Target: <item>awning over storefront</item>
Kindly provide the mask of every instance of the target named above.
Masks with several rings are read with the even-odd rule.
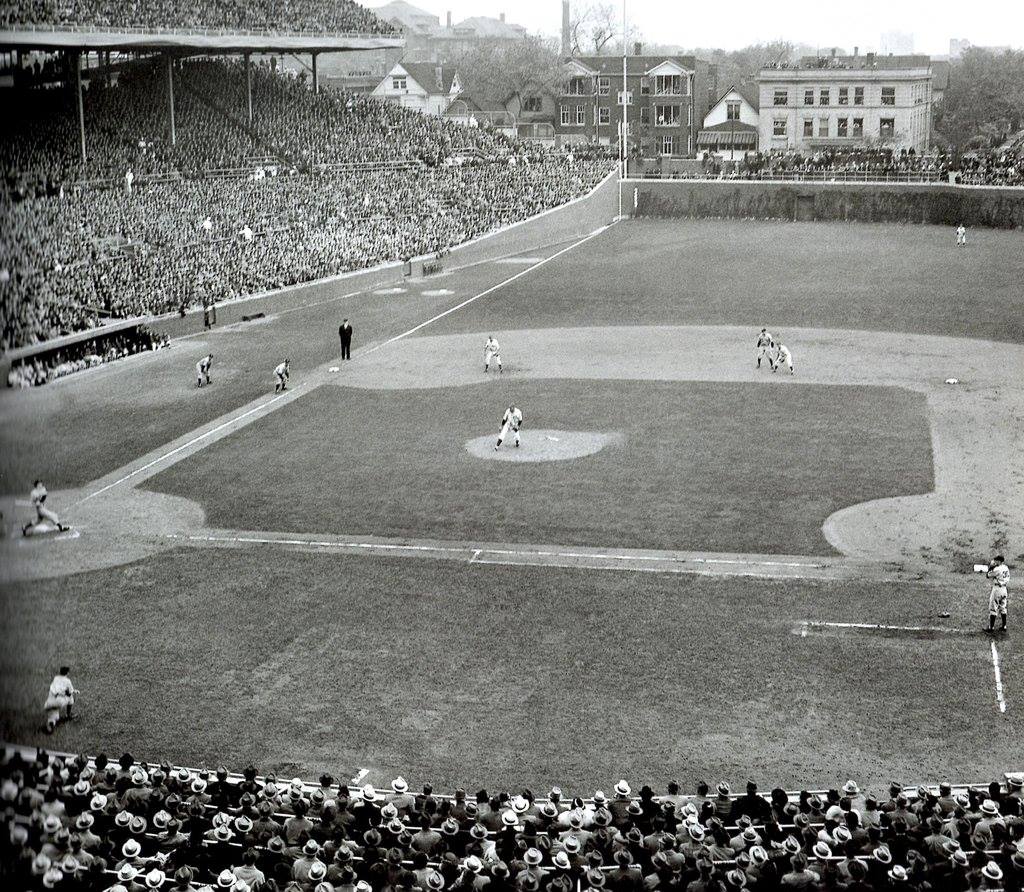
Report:
[[[711,130],[703,130],[699,132],[697,143],[698,147],[713,148],[757,148],[757,136],[756,132],[744,130],[729,131]]]

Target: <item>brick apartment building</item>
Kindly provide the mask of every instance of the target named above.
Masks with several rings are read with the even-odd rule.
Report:
[[[710,105],[710,97],[714,90],[714,66],[692,56],[670,55],[643,55],[638,52],[627,58],[626,89],[629,95],[627,118],[630,153],[646,157],[667,156],[690,156],[695,155],[697,136]],[[574,56],[565,63],[565,78],[555,97],[554,135],[556,143],[596,142],[617,146],[622,113],[618,98],[623,88],[622,56]]]
[[[913,148],[917,153],[926,150],[930,143],[933,96],[933,74],[929,56],[879,56],[870,53],[863,55],[803,58],[798,65],[763,68],[759,75],[759,146],[761,151],[792,149],[807,153],[827,147],[889,146],[896,150]]]

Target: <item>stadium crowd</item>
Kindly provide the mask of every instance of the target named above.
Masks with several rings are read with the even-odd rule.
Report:
[[[395,33],[394,28],[366,8],[350,0],[333,0],[329,4],[313,0],[250,0],[240,3],[229,0],[200,0],[193,2],[178,0],[12,0],[0,9],[0,22],[6,27],[28,24],[60,24],[110,27],[116,30],[124,27],[139,28],[205,28],[266,31],[278,33],[313,31],[323,34],[336,33],[352,33],[385,35]]]
[[[158,335],[143,325],[135,329],[110,334],[14,362],[8,374],[7,385],[14,388],[24,388],[38,386],[78,372],[139,353],[153,351],[169,346],[169,339],[166,334]]]
[[[590,889],[620,892],[718,892],[722,890],[996,890],[1024,890],[1024,809],[1020,777],[979,789],[956,790],[947,784],[906,789],[894,782],[885,794],[873,797],[852,781],[823,794],[774,790],[764,797],[752,782],[737,796],[724,783],[685,794],[672,782],[662,794],[645,786],[635,793],[624,780],[583,800],[554,788],[542,798],[523,791],[436,794],[429,784],[416,793],[399,777],[385,791],[341,785],[325,774],[316,785],[262,776],[250,765],[241,776],[142,763],[125,753],[119,760],[54,757],[41,751],[34,759],[11,753],[0,770],[0,794],[6,827],[0,837],[0,875],[11,889],[28,890],[61,889],[139,892],[149,889],[229,889],[235,892],[436,892],[575,892]]]
[[[972,151],[958,158],[941,153],[917,154],[913,150],[897,152],[887,149],[839,149],[827,148],[809,155],[794,151],[782,151],[752,154],[738,164],[737,169],[725,175],[743,179],[769,179],[807,174],[817,176],[825,175],[877,178],[882,180],[908,175],[948,183],[951,175],[954,182],[971,185],[1024,186],[1024,152],[1017,150]],[[705,172],[714,176],[722,173],[726,167],[717,158],[709,157],[705,162]]]
[[[611,169],[611,159],[532,150],[480,128],[466,128],[380,101],[346,94],[316,96],[305,86],[264,66],[254,72],[254,125],[243,122],[245,76],[240,64],[201,60],[181,65],[176,99],[177,145],[166,139],[166,85],[159,66],[143,64],[125,68],[110,88],[99,81],[89,90],[87,142],[93,147],[89,164],[75,162],[76,118],[56,92],[35,90],[13,111],[12,138],[3,140],[0,156],[8,188],[0,198],[0,305],[4,313],[0,348],[8,349],[95,326],[100,318],[167,312],[208,300],[219,301],[448,248],[586,193]]]

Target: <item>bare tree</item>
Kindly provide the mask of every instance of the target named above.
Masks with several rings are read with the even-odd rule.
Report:
[[[569,27],[569,48],[572,55],[589,54],[600,55],[622,50],[622,23],[618,9],[613,3],[603,2],[593,2],[586,5],[579,4],[570,16]],[[639,31],[630,24],[627,29],[626,40],[627,44],[639,37]]]

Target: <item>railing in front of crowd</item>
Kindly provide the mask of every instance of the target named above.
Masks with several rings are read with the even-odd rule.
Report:
[[[233,36],[278,37],[350,38],[373,39],[383,37],[400,37],[399,32],[335,32],[319,30],[289,29],[218,28],[203,26],[185,27],[117,25],[94,25],[67,23],[12,23],[0,27],[16,31],[75,33],[91,34],[100,33],[190,36]]]
[[[784,171],[735,173],[685,172],[668,172],[650,170],[641,172],[638,178],[714,181],[789,182],[817,182],[821,183],[840,182],[880,184],[894,183],[925,184],[949,184],[948,176],[935,172],[809,171]]]

